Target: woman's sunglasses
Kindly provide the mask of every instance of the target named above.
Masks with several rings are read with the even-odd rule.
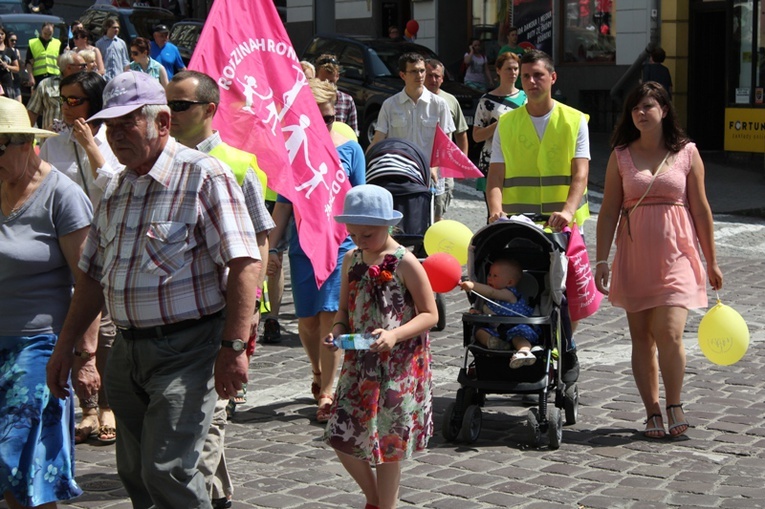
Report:
[[[175,101],[168,101],[167,105],[171,110],[175,112],[182,112],[187,110],[193,105],[198,105],[209,104],[208,102],[196,101],[177,100]]]
[[[77,97],[69,96],[69,97],[61,95],[59,98],[60,103],[68,105],[70,107],[76,107],[81,105],[90,100],[85,97]]]
[[[336,115],[325,115],[324,114],[323,119],[326,125],[331,125],[336,119]]]

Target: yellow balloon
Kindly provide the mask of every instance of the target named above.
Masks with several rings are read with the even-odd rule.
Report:
[[[739,361],[747,351],[749,343],[749,331],[746,323],[739,313],[730,307],[719,302],[707,312],[701,321],[698,330],[699,346],[706,357],[712,362],[719,365],[732,365]]]
[[[447,253],[453,256],[459,261],[460,265],[466,265],[468,258],[468,249],[473,233],[468,227],[461,223],[453,220],[442,220],[431,225],[425,233],[424,240],[424,245],[426,252],[430,255],[437,253]]]

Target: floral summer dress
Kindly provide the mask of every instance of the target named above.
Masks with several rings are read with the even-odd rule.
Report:
[[[346,350],[329,421],[323,439],[336,450],[374,464],[399,461],[410,458],[413,452],[425,449],[433,432],[429,335],[425,332],[419,336],[396,344],[391,351],[378,353],[367,350]],[[407,250],[400,246],[393,255],[386,255],[382,264],[369,267],[363,261],[360,249],[353,252],[349,275],[349,319],[351,331],[355,333],[370,332],[377,328],[392,329],[412,319],[416,315],[415,304],[395,269]]]

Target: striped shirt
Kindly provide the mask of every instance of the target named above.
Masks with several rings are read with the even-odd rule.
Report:
[[[226,305],[222,287],[226,266],[232,259],[244,257],[259,260],[258,246],[241,189],[229,171],[215,159],[195,150],[186,148],[170,138],[148,175],[139,175],[129,168],[122,172],[113,193],[102,199],[78,266],[103,286],[106,304],[114,322],[117,326],[144,328],[198,318],[221,310]]]
[[[59,101],[61,76],[51,76],[40,81],[35,88],[26,107],[29,111],[42,117],[42,128],[49,130],[53,129],[54,121],[62,119],[60,102]]]

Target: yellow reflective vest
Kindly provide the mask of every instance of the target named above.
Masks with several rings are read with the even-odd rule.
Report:
[[[562,210],[567,199],[571,182],[571,162],[574,156],[579,128],[583,113],[575,109],[556,102],[542,140],[538,136],[526,107],[524,106],[508,112],[500,117],[497,129],[500,137],[505,163],[505,176],[502,193],[503,211],[508,214],[537,213],[548,215]],[[589,216],[587,189],[574,216],[574,221],[581,226]]]
[[[38,38],[29,40],[29,51],[31,51],[33,62],[33,68],[32,73],[34,77],[45,75],[60,75],[60,70],[57,62],[61,46],[61,41],[53,37],[49,42],[46,49],[43,45],[42,41]]]
[[[263,190],[267,189],[267,175],[258,167],[256,156],[252,154],[233,147],[222,141],[210,151],[209,154],[227,164],[232,170],[240,187],[244,182],[245,176],[249,168],[253,168],[261,184]]]

